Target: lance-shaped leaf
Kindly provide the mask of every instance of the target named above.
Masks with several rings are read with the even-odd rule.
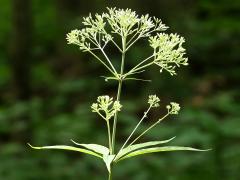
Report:
[[[168,140],[158,141],[153,141],[142,143],[131,145],[119,151],[119,152],[116,157],[114,161],[118,162],[117,161],[122,157],[127,154],[135,150],[148,147],[151,146],[153,146],[161,144],[167,143],[174,139],[175,137],[169,139]]]
[[[73,147],[73,146],[60,145],[48,146],[44,146],[40,147],[32,146],[32,145],[28,143],[29,146],[34,149],[53,149],[64,150],[75,151],[88,154],[101,158],[102,158],[102,156],[92,151],[86,149]]]
[[[113,161],[115,157],[115,155],[103,155],[103,161],[105,162],[107,169],[109,172],[110,174],[111,172],[111,164]]]
[[[119,159],[119,161],[124,159],[140,155],[145,154],[158,152],[171,151],[207,151],[210,149],[206,150],[202,150],[189,147],[172,146],[166,146],[164,147],[160,147],[148,148],[134,151]]]
[[[72,140],[71,140],[74,144],[85,147],[86,148],[93,151],[103,155],[108,155],[109,153],[109,149],[106,147],[101,145],[95,144],[81,144],[76,142]]]

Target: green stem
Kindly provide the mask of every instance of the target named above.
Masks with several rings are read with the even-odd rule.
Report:
[[[116,112],[114,116],[113,128],[112,139],[112,154],[114,154],[115,142],[116,132],[117,120],[118,112]],[[122,80],[119,80],[118,88],[117,97],[117,101],[120,101],[121,92],[122,84]]]
[[[88,51],[89,53],[93,55],[96,59],[104,65],[115,77],[116,75],[116,73],[112,71],[112,69],[105,63],[95,54],[91,51]]]
[[[154,54],[152,55],[147,58],[143,60],[138,64],[130,70],[131,72],[138,68],[139,66],[143,64],[147,61],[153,57],[154,57]]]
[[[108,179],[108,180],[112,180],[112,176],[111,172],[109,172]]]
[[[122,36],[122,56],[121,65],[120,74],[118,86],[117,99],[117,101],[120,101],[121,94],[122,84],[122,77],[124,70],[125,55],[126,51],[126,37]],[[118,113],[116,112],[114,116],[113,128],[112,139],[112,152],[114,155],[115,141],[116,137],[116,133],[117,121]]]
[[[169,111],[166,115],[161,118],[156,122],[148,128],[136,138],[129,144],[129,146],[133,144],[141,137],[151,129],[154,127],[169,115]]]
[[[139,67],[137,68],[135,68],[131,70],[127,73],[124,75],[124,78],[128,76],[129,75],[130,75],[135,72],[139,72],[138,71],[147,67],[155,63],[153,62],[151,62],[147,64]]]
[[[117,74],[117,73],[113,65],[108,57],[103,49],[100,47],[100,49],[102,53],[108,62],[115,74]]]
[[[111,137],[111,133],[109,121],[108,119],[107,122],[108,136],[109,144],[110,154],[112,154],[112,150]]]
[[[132,44],[128,45],[129,46],[125,49],[127,50],[137,41],[142,37],[141,34],[142,36],[141,32],[138,37],[132,42],[130,43]]]
[[[138,123],[135,127],[131,133],[128,137],[127,139],[121,148],[120,151],[124,148],[134,133],[137,129],[141,123],[147,116],[147,115],[150,110],[152,106],[150,105],[146,112],[144,112],[144,114],[140,121]]]
[[[108,180],[112,180],[113,178],[113,172],[112,174],[113,170],[113,164],[111,164],[110,167],[110,171],[108,175]]]

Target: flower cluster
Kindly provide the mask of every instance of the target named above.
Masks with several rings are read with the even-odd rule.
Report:
[[[133,27],[137,24],[139,20],[135,12],[130,9],[123,10],[125,9],[108,8],[108,13],[104,13],[104,18],[105,16],[107,20],[112,29],[113,33],[119,34],[120,35],[127,36],[130,32],[132,28]]]
[[[130,10],[132,9],[124,9],[108,8],[108,13],[103,14],[107,19],[107,20],[113,31],[113,32],[125,37],[134,33],[135,33],[142,37],[145,37],[150,35],[150,29],[152,32],[157,31],[163,31],[167,29],[168,27],[164,25],[160,19],[156,18],[149,17],[149,15],[143,15],[140,17],[135,13],[137,12]]]
[[[149,103],[151,107],[159,107],[159,103],[160,101],[159,97],[158,97],[155,95],[149,95],[148,103]]]
[[[185,57],[184,58],[185,52],[186,50],[181,45],[185,42],[184,38],[176,34],[170,34],[170,35],[163,33],[159,33],[155,36],[153,36],[149,38],[150,45],[154,50],[154,63],[159,66],[161,67],[161,71],[164,69],[168,71],[171,75],[176,75],[175,68],[180,66],[181,65],[188,65],[187,61],[189,60]]]
[[[97,103],[93,103],[91,107],[92,111],[92,112],[96,112],[100,115],[106,120],[108,120],[112,118],[116,112],[120,111],[122,106],[119,102],[120,101],[113,101],[113,98],[108,97],[110,96],[104,95],[106,96],[99,96],[97,99]],[[103,114],[101,114],[101,111],[105,113]]]
[[[66,38],[68,42],[68,44],[74,44],[79,46],[80,50],[87,51],[93,50],[96,49],[104,48],[108,42],[112,39],[112,36],[106,32],[105,28],[106,22],[104,22],[104,20],[103,15],[96,14],[93,18],[91,14],[87,17],[83,18],[83,22],[82,22],[85,26],[86,27],[80,30],[74,30],[69,33],[68,33]]]
[[[180,105],[179,104],[175,102],[171,102],[169,106],[168,104],[166,107],[168,110],[169,114],[178,114],[178,113],[180,110]]]
[[[73,30],[69,33],[68,33],[66,38],[69,45],[70,44],[78,44],[79,42],[79,38],[80,30],[74,29],[76,30]]]
[[[114,34],[118,34],[123,37],[127,37],[128,35],[132,35],[131,42],[141,37],[146,37],[150,36],[152,32],[163,31],[167,29],[168,27],[164,25],[160,19],[153,17],[149,17],[149,15],[142,15],[140,18],[135,12],[130,9],[124,9],[108,8],[108,13],[97,14],[93,17],[91,14],[87,17],[83,18],[83,24],[85,28],[78,30],[74,30],[67,34],[67,38],[68,44],[74,44],[79,46],[81,50],[86,51],[104,48],[109,41],[113,39],[112,33]],[[106,25],[110,26],[111,29],[108,33],[107,30]]]

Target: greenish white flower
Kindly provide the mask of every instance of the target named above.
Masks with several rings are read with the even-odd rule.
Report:
[[[168,110],[169,114],[178,114],[178,113],[180,110],[180,105],[179,104],[175,102],[171,102],[169,106],[168,104],[166,107]]]
[[[155,95],[149,95],[148,103],[149,103],[151,107],[159,107],[159,103],[160,101],[159,97],[158,97]]]
[[[91,106],[92,112],[98,112],[99,110],[98,104],[97,103],[93,103]]]
[[[107,13],[97,14],[93,16],[90,13],[89,16],[83,18],[83,22],[84,28],[80,30],[74,30],[67,34],[67,38],[68,44],[74,44],[79,46],[81,50],[86,51],[104,48],[108,42],[113,40],[112,34],[117,34],[123,37],[128,37],[126,36],[131,35],[137,38],[150,36],[152,32],[163,31],[167,29],[168,27],[164,25],[160,19],[153,17],[153,18],[148,15],[142,15],[140,18],[135,12],[130,9],[107,8],[108,12]],[[108,32],[105,25],[111,26],[111,30]]]
[[[100,109],[104,111],[107,111],[109,107],[113,102],[113,98],[110,98],[110,97],[106,95],[107,96],[99,96],[97,99],[98,104]]]
[[[170,34],[170,35],[163,33],[159,33],[155,36],[153,36],[149,38],[150,45],[154,50],[154,63],[159,66],[160,66],[162,72],[163,69],[167,71],[172,75],[176,75],[175,68],[181,66],[179,65],[184,65],[184,66],[188,65],[188,58],[184,57],[185,53],[186,50],[181,45],[185,42],[184,38],[176,34]]]
[[[139,19],[135,11],[133,11],[130,9],[122,9],[110,8],[106,8],[108,9],[108,13],[104,13],[104,17],[106,17],[107,21],[111,27],[113,33],[116,33],[123,36],[127,36],[131,30],[139,21]]]
[[[108,120],[112,118],[115,114],[116,113],[121,110],[122,105],[121,105],[119,101],[113,101],[113,98],[112,98],[107,95],[103,96],[99,96],[97,99],[97,103],[93,103],[91,107],[92,111],[92,112],[96,112],[102,116],[106,120]],[[100,113],[103,112],[103,114]]]
[[[115,101],[113,105],[113,108],[115,112],[120,111],[122,106],[119,101]]]
[[[69,45],[70,44],[78,44],[79,42],[79,38],[80,30],[74,29],[76,30],[73,30],[69,33],[68,33],[66,38]]]

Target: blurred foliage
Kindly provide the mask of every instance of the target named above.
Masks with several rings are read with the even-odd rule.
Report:
[[[120,117],[118,142],[123,141],[145,109],[148,94],[157,93],[162,99],[163,106],[170,101],[176,101],[181,102],[183,109],[177,119],[169,119],[163,122],[144,139],[165,139],[171,137],[178,136],[171,144],[191,146],[205,148],[212,148],[212,151],[205,153],[166,153],[151,155],[122,162],[114,173],[115,179],[130,179],[142,180],[151,179],[182,180],[199,179],[218,180],[236,180],[240,175],[240,130],[240,86],[239,82],[240,76],[239,56],[240,48],[240,2],[236,0],[186,0],[182,1],[174,0],[167,0],[131,1],[109,2],[101,0],[82,1],[72,0],[49,1],[45,0],[31,0],[32,32],[31,54],[29,83],[31,88],[29,98],[18,98],[17,90],[24,87],[15,87],[13,63],[9,60],[11,56],[12,32],[14,27],[12,7],[16,0],[1,0],[0,6],[0,161],[0,179],[9,180],[36,180],[87,179],[97,180],[106,179],[106,171],[104,165],[95,159],[78,154],[59,151],[33,151],[26,146],[27,141],[37,145],[67,144],[70,139],[85,143],[96,143],[107,144],[104,124],[92,113],[89,107],[96,97],[103,94],[115,95],[116,89],[116,83],[111,81],[106,82],[100,76],[105,75],[100,65],[95,63],[92,58],[72,47],[66,45],[65,34],[72,29],[80,27],[81,17],[91,12],[102,12],[106,6],[114,6],[133,9],[141,13],[147,13],[162,18],[163,22],[171,26],[170,31],[177,32],[186,37],[186,45],[191,65],[178,72],[179,76],[172,78],[166,73],[160,74],[156,68],[145,73],[144,78],[153,80],[154,83],[128,82],[124,85],[123,100],[124,109]],[[138,57],[144,56],[146,52],[143,41],[128,54],[129,66],[135,64]],[[164,112],[154,112],[141,128],[145,129],[148,123],[155,120],[155,115]],[[110,53],[114,60],[118,61],[114,50]],[[19,76],[17,80],[23,78]]]

